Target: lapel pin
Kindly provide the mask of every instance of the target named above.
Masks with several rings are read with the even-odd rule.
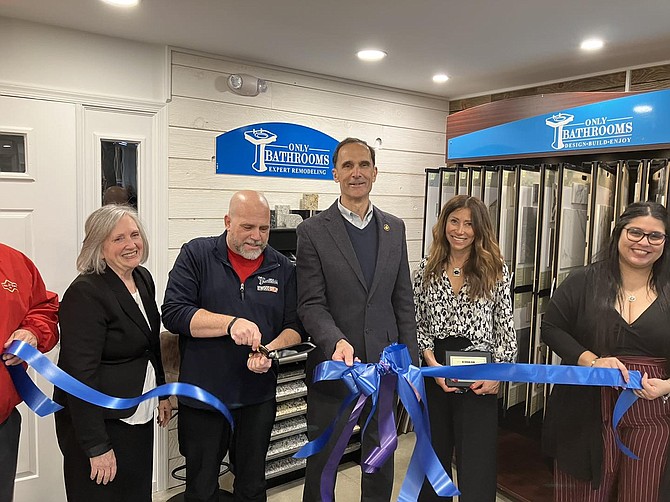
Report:
[[[390,231],[390,227],[388,223],[385,223],[383,227],[383,228],[386,232]]]

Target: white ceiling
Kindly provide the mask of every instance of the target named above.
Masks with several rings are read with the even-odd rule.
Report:
[[[252,62],[262,63],[451,98],[490,92],[670,60],[670,0],[238,0],[143,0],[137,8],[130,10],[115,8],[94,0],[0,0],[0,15],[135,40],[203,51]],[[375,64],[359,62],[355,56],[357,49],[377,47],[389,52],[387,59]],[[600,36],[607,44],[599,53],[583,53],[578,49],[582,38]],[[430,78],[437,72],[445,72],[452,78],[443,85],[434,84]]]

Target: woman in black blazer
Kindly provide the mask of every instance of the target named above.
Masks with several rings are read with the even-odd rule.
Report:
[[[139,264],[146,261],[148,254],[146,235],[135,211],[127,206],[107,205],[92,213],[86,221],[84,242],[76,264],[80,274],[65,292],[60,307],[61,347],[58,365],[75,378],[91,387],[109,395],[119,397],[135,397],[165,382],[160,353],[159,334],[160,319],[155,300],[155,287],[150,273]],[[68,502],[138,501],[151,502],[153,436],[153,410],[158,405],[158,424],[166,427],[172,412],[167,398],[146,401],[137,407],[123,410],[109,410],[89,404],[71,396],[56,388],[53,398],[65,407],[56,414],[56,431],[60,448],[64,457],[64,473]]]

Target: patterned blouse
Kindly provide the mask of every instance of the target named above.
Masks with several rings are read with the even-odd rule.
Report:
[[[426,349],[434,350],[434,339],[442,339],[448,336],[466,337],[473,344],[465,350],[490,351],[494,362],[514,362],[517,354],[517,342],[514,324],[510,290],[511,278],[507,267],[503,264],[503,277],[496,285],[491,299],[483,298],[473,301],[468,298],[468,283],[466,279],[458,295],[455,294],[445,270],[439,280],[433,278],[428,284],[424,278],[426,259],[422,260],[414,274],[413,284],[416,313],[418,342],[420,354]]]

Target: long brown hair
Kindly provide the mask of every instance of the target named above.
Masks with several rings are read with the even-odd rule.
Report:
[[[424,274],[425,280],[440,279],[450,256],[450,245],[446,236],[446,227],[448,219],[451,213],[462,208],[470,209],[472,226],[474,233],[474,241],[470,251],[470,255],[463,268],[463,272],[468,281],[468,295],[471,300],[482,298],[490,298],[496,283],[502,277],[503,269],[503,259],[495,236],[487,209],[483,202],[477,198],[465,195],[458,195],[449,200],[442,208],[437,222],[432,229],[433,241],[429,250],[429,256],[426,263]]]

